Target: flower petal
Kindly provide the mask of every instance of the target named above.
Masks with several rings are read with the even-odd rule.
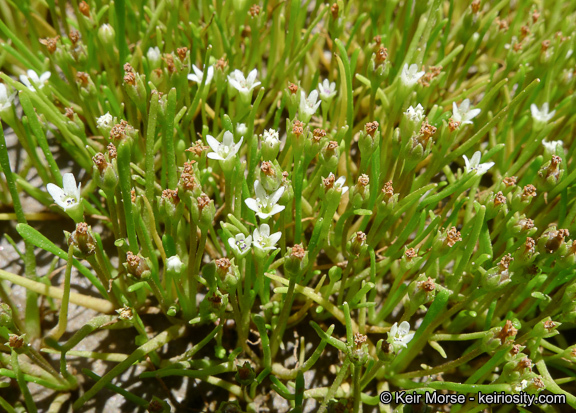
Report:
[[[277,203],[283,194],[285,190],[285,186],[281,186],[270,198],[269,203],[272,205],[278,204]]]
[[[54,184],[48,182],[47,186],[47,190],[54,200],[58,205],[62,205],[60,203],[63,197],[65,197],[65,193],[64,193],[63,189]]]
[[[67,173],[63,175],[63,191],[68,195],[73,195],[77,191],[76,182],[74,175],[71,173]]]
[[[210,135],[207,135],[206,138],[207,142],[212,150],[216,152],[219,152],[220,142]]]
[[[247,198],[245,201],[246,205],[252,210],[256,212],[258,212],[260,211],[259,204],[256,199],[251,198]]]

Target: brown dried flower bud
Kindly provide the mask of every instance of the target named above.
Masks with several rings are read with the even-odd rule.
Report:
[[[475,15],[476,14],[478,13],[480,9],[481,1],[479,0],[474,0],[471,4],[472,11]]]
[[[248,14],[253,18],[259,16],[261,10],[260,6],[256,5],[252,5],[249,10]]]
[[[520,32],[521,31],[520,35],[520,39],[522,40],[527,37],[530,33],[530,30],[528,26],[524,25],[525,26],[521,26]]]
[[[228,273],[230,266],[231,268],[231,263],[228,258],[221,258],[215,260],[215,263],[217,267],[217,269],[221,274],[225,274]]]
[[[417,253],[415,249],[413,248],[409,248],[405,250],[405,255],[408,261],[410,261],[414,258],[417,257]]]
[[[456,121],[451,118],[450,117],[448,124],[449,130],[452,132],[459,128],[461,122]]]
[[[175,206],[176,205],[178,204],[180,200],[178,196],[178,189],[174,190],[168,189],[162,191],[162,198],[166,200],[173,202]]]
[[[525,249],[524,253],[527,254],[533,254],[535,251],[535,247],[536,243],[534,239],[528,236],[525,242]]]
[[[335,21],[338,17],[339,9],[339,7],[337,3],[333,3],[331,7],[331,13],[334,20],[335,18]]]
[[[548,320],[544,322],[544,327],[548,332],[552,332],[557,326],[557,325],[554,321],[550,320]]]
[[[383,188],[382,191],[384,194],[384,198],[387,200],[389,200],[394,194],[393,182],[391,181],[389,181],[385,183]]]
[[[525,357],[518,362],[517,368],[518,370],[522,370],[527,369],[531,371],[532,367],[532,362],[529,358]]]
[[[534,25],[538,20],[540,16],[540,13],[536,10],[534,10],[532,14],[532,21]]]
[[[367,237],[365,233],[361,231],[357,231],[355,236],[355,240],[358,244],[363,245],[366,241]]]
[[[17,349],[22,347],[24,343],[24,337],[22,334],[21,336],[14,334],[10,334],[9,337],[9,346],[14,349]]]
[[[47,51],[48,50],[50,54],[52,54],[56,51],[57,47],[57,43],[60,37],[59,35],[53,38],[47,38],[39,39],[39,42],[47,47]]]
[[[267,176],[274,176],[276,175],[275,170],[273,167],[272,163],[266,161],[261,164],[261,171]]]
[[[132,203],[136,203],[136,190],[133,188],[131,191],[131,201]]]
[[[68,36],[73,45],[75,45],[80,39],[80,34],[77,30],[73,29],[69,32]]]
[[[76,80],[81,83],[81,86],[88,86],[89,81],[89,77],[87,73],[83,72],[77,72],[76,75]]]
[[[323,179],[323,184],[326,191],[332,188],[334,184],[335,180],[335,176],[333,174],[329,174],[329,176],[328,177]]]
[[[183,47],[181,48],[177,48],[177,53],[179,58],[183,63],[185,60],[187,55],[188,49],[187,47]]]
[[[454,247],[455,243],[462,240],[460,232],[457,230],[455,226],[454,226],[446,232],[446,244],[450,247]]]
[[[541,44],[541,52],[543,52],[543,53],[547,51],[551,43],[550,40],[543,40]]]
[[[193,166],[196,162],[197,161],[194,160],[190,161],[184,162],[183,173],[188,174],[192,174],[194,173],[194,169]]]
[[[507,254],[501,259],[498,265],[499,265],[500,272],[504,272],[504,271],[508,270],[510,264],[513,259],[514,258],[510,255],[512,254]]]
[[[292,133],[298,138],[302,135],[304,131],[302,122],[301,122],[297,120],[293,123]]]
[[[132,73],[135,71],[130,63],[125,63],[123,67],[124,71],[127,73]]]
[[[539,377],[535,377],[534,379],[533,377],[532,385],[537,389],[543,389],[545,388],[545,384],[541,378]]]
[[[141,278],[145,271],[149,271],[150,269],[144,258],[138,255],[134,255],[132,252],[128,251],[126,255],[126,268],[128,272],[132,275],[137,278]]]
[[[378,49],[375,54],[375,58],[376,66],[378,66],[384,63],[388,56],[388,49],[381,45]]]
[[[509,29],[509,25],[507,20],[502,20],[496,19],[496,23],[498,24],[500,32],[501,31],[506,31]]]
[[[108,163],[105,158],[105,155],[101,153],[97,153],[92,159],[95,165],[101,173],[104,172],[108,165]]]
[[[426,281],[423,281],[419,283],[418,287],[422,290],[426,292],[431,292],[435,290],[435,285],[434,280],[430,277],[428,277]]]
[[[297,85],[293,83],[289,83],[288,88],[291,94],[296,94],[298,90],[298,86]]]
[[[226,55],[225,55],[219,59],[218,60],[215,65],[215,68],[221,70],[223,72],[228,65],[228,62],[226,58]]]
[[[496,337],[501,340],[502,345],[505,341],[509,337],[517,336],[516,335],[518,331],[513,325],[511,320],[506,320],[505,324],[502,328],[500,332]]]
[[[194,175],[189,173],[182,173],[180,178],[182,183],[183,188],[188,191],[193,191],[198,185],[197,183]]]
[[[164,56],[163,59],[165,61],[166,65],[167,68],[170,73],[174,73],[176,70],[173,57],[171,54],[168,54]]]
[[[367,336],[362,334],[358,332],[354,334],[354,343],[357,349],[360,349],[362,346],[367,340]]]
[[[511,349],[510,352],[510,354],[514,356],[520,353],[521,347],[519,344],[514,344]]]
[[[107,145],[109,159],[116,159],[117,157],[117,152],[116,148],[114,144],[111,143]]]
[[[187,152],[191,152],[195,154],[197,156],[201,156],[202,151],[210,149],[210,147],[208,146],[203,145],[203,144],[201,140],[197,140],[191,147],[185,150]]]
[[[373,137],[379,126],[379,123],[376,121],[372,121],[374,122],[369,122],[365,124],[365,132],[372,137]]]
[[[208,206],[211,200],[204,192],[200,197],[197,198],[198,207],[201,212],[206,206]]]
[[[124,320],[131,320],[133,317],[133,313],[131,308],[125,305],[124,307],[115,311],[119,314],[118,315],[119,319]]]
[[[506,187],[510,187],[516,185],[517,179],[517,177],[513,176],[509,176],[511,177],[507,177],[503,178],[502,182],[504,183]]]
[[[130,85],[135,86],[136,84],[136,79],[135,74],[131,72],[127,72],[124,77],[124,82]]]
[[[494,205],[495,207],[498,206],[502,204],[506,204],[507,200],[505,196],[503,195],[502,191],[499,191],[496,195],[494,201]]]
[[[73,120],[74,118],[74,111],[72,107],[68,107],[70,108],[65,108],[65,112],[64,114],[68,119]]]
[[[304,257],[306,252],[304,248],[300,244],[296,244],[292,247],[291,252],[291,257],[297,258],[297,259],[301,261]]]
[[[529,184],[523,188],[523,192],[521,196],[522,200],[525,201],[532,197],[535,197],[536,195],[536,189],[533,185]]]
[[[80,2],[78,6],[79,10],[84,16],[89,17],[90,15],[90,8],[88,4],[84,0]]]
[[[358,179],[358,185],[362,187],[366,187],[369,183],[369,176],[365,174],[361,174]]]
[[[326,132],[324,129],[316,128],[313,131],[313,136],[314,140],[319,141],[324,137],[326,136]]]
[[[417,141],[425,146],[428,141],[436,132],[437,128],[428,123],[427,119],[423,121],[419,134],[419,138]]]
[[[522,48],[522,43],[520,42],[516,42],[518,43],[514,43],[513,48],[514,51],[517,52],[521,50]]]

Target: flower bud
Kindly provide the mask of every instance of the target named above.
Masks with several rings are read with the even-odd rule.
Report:
[[[352,363],[356,366],[360,366],[364,365],[368,361],[369,353],[367,341],[367,336],[362,334],[358,332],[354,334],[354,343],[348,344],[349,357]]]
[[[91,227],[84,222],[79,222],[81,223],[76,224],[76,230],[73,232],[71,234],[65,231],[65,235],[67,240],[67,244],[74,247],[74,256],[81,259],[86,257],[95,253],[96,248],[97,244],[95,239],[92,234]]]
[[[520,211],[524,209],[531,202],[532,198],[537,195],[536,189],[533,185],[529,184],[522,189],[517,187],[512,197],[511,206],[512,211]]]
[[[564,169],[560,167],[562,160],[561,156],[553,155],[550,160],[542,166],[538,172],[538,186],[541,190],[545,191],[549,191],[555,187],[561,179],[564,173]]]
[[[242,366],[237,366],[237,371],[235,377],[237,382],[244,386],[248,386],[253,383],[256,376],[255,372],[253,368],[250,363],[251,362],[246,361]]]
[[[288,248],[285,256],[284,267],[286,271],[287,276],[291,278],[299,275],[303,269],[305,269],[308,263],[308,253],[301,245],[297,244],[292,247],[293,248]]]
[[[367,246],[366,239],[366,235],[363,231],[358,231],[349,240],[346,245],[347,252],[352,255],[357,256],[366,252]]]
[[[361,154],[361,159],[369,159],[378,147],[381,139],[381,133],[378,129],[379,123],[375,121],[373,122],[369,122],[365,124],[364,130],[361,130],[359,137],[358,144]]]
[[[98,32],[98,36],[103,45],[107,47],[113,47],[115,40],[115,32],[112,26],[108,24],[104,24],[99,28]]]
[[[148,260],[140,254],[134,255],[132,252],[128,251],[126,255],[126,261],[123,265],[128,273],[129,274],[138,279],[146,279],[150,277],[151,273],[150,266]]]
[[[278,131],[273,129],[269,129],[264,131],[263,135],[261,135],[261,148],[262,156],[263,160],[267,161],[271,161],[277,158],[280,147],[280,143]]]

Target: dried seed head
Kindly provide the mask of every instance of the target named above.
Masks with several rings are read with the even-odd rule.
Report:
[[[211,302],[212,307],[217,308],[219,308],[222,302],[222,297],[218,295],[215,292],[211,295],[213,296],[206,296],[207,300]]]
[[[435,290],[435,285],[434,280],[430,277],[428,277],[426,281],[423,281],[418,285],[420,289],[426,292],[431,292]]]
[[[182,173],[180,178],[182,183],[183,188],[188,191],[192,191],[196,189],[198,186],[196,181],[195,176],[189,173]]]
[[[144,258],[139,255],[134,255],[132,252],[128,251],[126,257],[126,268],[128,272],[132,275],[137,278],[141,278],[146,271],[150,271],[150,269]]]
[[[509,25],[508,21],[504,19],[505,20],[496,19],[496,23],[498,24],[500,32],[501,31],[506,31],[509,29]]]
[[[289,83],[288,88],[288,89],[292,95],[296,94],[298,90],[298,86],[297,85],[293,83]]]
[[[89,17],[90,13],[90,8],[86,1],[81,1],[78,6],[79,10],[84,16]]]
[[[131,72],[127,72],[124,77],[124,82],[127,84],[134,86],[136,85],[136,79],[135,74]]]
[[[366,241],[367,237],[365,233],[361,231],[357,231],[359,232],[356,232],[355,240],[358,244],[363,245]]]
[[[78,42],[80,38],[80,34],[77,30],[73,29],[69,32],[68,36],[73,45],[74,45]]]
[[[533,185],[529,184],[523,188],[523,192],[521,196],[522,200],[524,201],[528,200],[532,197],[535,197],[536,195],[536,189]]]
[[[455,226],[454,226],[446,232],[446,244],[450,247],[454,247],[455,243],[462,240],[460,232],[457,230]]]
[[[387,48],[381,45],[376,52],[375,55],[376,66],[378,66],[384,63],[388,56],[388,53]]]
[[[174,190],[168,189],[162,191],[162,197],[163,199],[171,201],[172,203],[176,205],[178,204],[180,200],[178,196],[178,189]]]
[[[188,174],[193,174],[194,172],[193,166],[196,162],[197,161],[194,160],[190,161],[184,162],[183,173]]]
[[[527,37],[530,33],[530,30],[528,26],[525,25],[521,27],[520,32],[520,39],[522,40]]]
[[[57,43],[60,37],[59,35],[53,38],[47,38],[39,39],[39,42],[47,47],[47,51],[48,50],[50,54],[52,54],[56,51],[57,47]]]
[[[508,320],[507,320],[505,324],[502,328],[500,332],[497,336],[500,340],[502,344],[505,342],[508,337],[512,337],[517,335],[517,329],[513,326],[512,321]]]
[[[544,322],[544,327],[548,332],[552,332],[557,326],[557,325],[554,321],[550,320],[548,320]]]
[[[543,40],[541,44],[541,52],[546,52],[550,46],[551,43],[550,40]]]
[[[85,87],[88,86],[89,82],[89,77],[87,73],[83,72],[77,72],[76,75],[76,79],[81,85]]]
[[[125,305],[123,308],[116,310],[116,311],[119,315],[119,319],[124,320],[132,320],[133,316],[133,313],[131,308]]]
[[[151,413],[158,413],[163,411],[164,407],[160,401],[155,399],[151,401],[150,402],[147,408],[147,411]]]
[[[507,186],[505,187],[510,187],[516,185],[517,179],[517,177],[513,176],[509,176],[511,177],[507,177],[503,178],[502,182]]]
[[[369,176],[365,174],[361,174],[358,179],[358,185],[362,187],[366,187],[369,183]]]
[[[183,63],[185,60],[187,55],[188,49],[187,47],[180,47],[182,48],[177,48],[177,53],[179,58]]]
[[[532,362],[529,358],[525,357],[518,362],[518,370],[522,370],[526,369],[531,370],[532,366]]]
[[[306,252],[304,248],[300,244],[296,244],[292,247],[291,252],[291,257],[297,258],[297,259],[301,261],[304,257]]]
[[[125,63],[127,64],[124,64],[123,68],[126,73],[134,73],[134,70],[130,63]]]
[[[498,206],[502,204],[506,204],[507,200],[505,196],[503,195],[502,191],[499,191],[496,195],[494,201],[494,205],[495,207]]]
[[[461,122],[455,121],[451,118],[450,117],[448,124],[449,130],[452,132],[459,128]]]
[[[117,152],[116,148],[114,144],[111,143],[107,145],[109,159],[116,159],[117,157]]]
[[[332,152],[336,150],[339,147],[338,142],[334,141],[329,141],[328,145],[327,145],[326,149],[328,152]]]
[[[373,39],[373,41],[377,44],[375,45],[380,45],[381,41],[382,40],[380,35],[376,35]]]
[[[514,356],[520,353],[521,347],[519,344],[514,344],[512,347],[511,351],[510,349],[510,354]]]
[[[266,161],[261,164],[261,171],[267,176],[275,176],[276,174],[274,169],[272,163]]]
[[[335,18],[335,21],[338,17],[339,9],[339,7],[337,3],[333,3],[331,7],[331,13],[334,20]]]
[[[393,198],[394,193],[393,182],[391,181],[389,181],[385,183],[383,188],[382,191],[384,194],[384,198],[387,202],[392,196]]]
[[[522,48],[522,43],[520,42],[516,42],[518,43],[514,43],[513,48],[514,51],[517,52],[521,50]]]
[[[374,122],[369,122],[365,124],[365,132],[372,137],[373,137],[379,126],[379,123],[376,121],[372,121]]]
[[[360,350],[362,346],[367,340],[367,336],[362,334],[358,332],[354,334],[354,343],[356,347],[356,349]]]
[[[201,140],[197,140],[191,147],[185,150],[187,152],[191,152],[195,154],[197,156],[201,156],[202,151],[208,150],[211,148],[208,146],[203,145],[202,141]]]
[[[442,68],[442,66],[430,66],[428,70],[418,81],[419,83],[425,87],[429,87],[431,82],[434,78],[438,77],[441,72]]]
[[[302,135],[304,131],[302,122],[298,120],[295,120],[293,124],[292,133],[298,138]]]
[[[417,257],[417,253],[415,249],[413,248],[409,248],[405,250],[405,255],[407,259],[407,261],[411,261],[413,258]]]
[[[228,62],[226,58],[226,55],[225,55],[219,59],[218,60],[215,65],[216,69],[220,69],[218,70],[224,71],[228,65]]]
[[[471,4],[472,11],[475,15],[476,14],[478,13],[480,9],[481,1],[479,0],[474,0]]]
[[[507,254],[500,260],[499,265],[500,272],[504,272],[504,271],[508,270],[510,264],[513,259],[514,258],[510,255],[512,254]]]
[[[204,209],[207,205],[208,206],[211,200],[207,195],[203,193],[200,197],[197,198],[198,207],[200,211]]]
[[[97,153],[92,159],[94,163],[94,165],[98,168],[99,172],[103,173],[104,172],[108,165],[108,164],[105,158],[105,155],[101,153]]]
[[[324,187],[326,191],[332,188],[334,184],[335,180],[335,176],[332,174],[331,173],[328,177],[323,179],[323,181]]]
[[[326,132],[324,129],[316,128],[313,131],[313,138],[318,142],[324,137],[326,136]]]
[[[432,136],[436,132],[437,128],[433,126],[428,123],[427,119],[426,118],[423,122],[420,130],[418,142],[424,145],[425,145]]]
[[[541,378],[539,377],[535,377],[534,379],[533,377],[532,385],[538,389],[543,389],[545,388],[545,384]]]
[[[137,190],[133,189],[131,191],[131,201],[132,203],[136,203],[136,191]]]
[[[254,18],[260,15],[261,10],[260,6],[256,5],[252,5],[249,10],[248,14],[252,17]]]
[[[534,10],[532,14],[532,22],[535,24],[538,20],[540,16],[540,13],[536,10]]]
[[[525,242],[525,254],[533,254],[535,251],[535,247],[536,243],[534,239],[528,236]]]
[[[174,60],[172,55],[170,54],[168,54],[164,56],[163,59],[165,61],[166,65],[167,68],[170,73],[174,73],[176,70],[176,68],[174,64]]]
[[[15,334],[10,334],[9,337],[9,346],[12,348],[17,349],[22,347],[24,343],[24,335],[19,336]]]
[[[222,258],[214,260],[217,267],[218,271],[224,274],[228,273],[230,266],[231,268],[231,263],[228,258]]]
[[[70,108],[65,108],[65,115],[68,119],[73,120],[74,118],[74,111],[72,107],[68,107]]]
[[[283,171],[285,172],[282,172],[282,182],[286,183],[288,178],[289,174],[287,171]]]

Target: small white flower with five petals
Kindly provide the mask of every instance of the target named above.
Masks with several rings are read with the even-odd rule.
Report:
[[[253,238],[254,246],[259,250],[265,252],[276,249],[275,245],[281,237],[282,233],[278,232],[270,235],[270,229],[269,225],[264,223],[265,224],[260,225],[260,228],[255,228],[253,234]]]
[[[415,333],[410,333],[410,325],[407,321],[403,321],[399,327],[397,322],[393,325],[388,333],[388,337],[386,341],[392,346],[394,353],[399,353],[402,349],[407,347],[407,345],[414,337]]]
[[[418,71],[418,66],[415,64],[410,65],[405,64],[401,73],[401,80],[403,84],[407,87],[411,87],[415,85],[418,81],[425,73],[424,71]]]
[[[0,83],[0,112],[5,111],[3,110],[7,109],[12,106],[16,93],[16,92],[11,93],[13,94],[8,95],[8,90],[6,86],[4,84]]]
[[[531,104],[530,108],[533,120],[544,124],[554,117],[556,111],[549,112],[549,102],[544,102],[540,110],[535,104]]]
[[[174,256],[169,257],[166,262],[166,267],[168,271],[176,272],[177,273],[181,272],[182,269],[184,265],[178,255],[174,255]]]
[[[227,161],[233,158],[238,152],[243,140],[243,136],[237,144],[234,144],[234,137],[232,133],[227,130],[224,134],[222,143],[215,139],[213,136],[209,135],[208,134],[206,138],[209,145],[213,151],[207,154],[207,158],[223,161]]]
[[[329,100],[333,98],[336,94],[336,83],[334,82],[329,82],[329,80],[328,79],[324,79],[322,83],[318,85],[318,89],[320,97],[323,100]]]
[[[257,69],[252,70],[246,78],[240,70],[236,69],[228,76],[228,80],[231,86],[238,90],[242,95],[249,96],[253,89],[262,83],[260,82],[256,82],[256,78],[258,73]]]
[[[465,154],[463,156],[465,163],[465,168],[466,172],[476,171],[477,175],[481,175],[487,172],[494,164],[494,162],[489,162],[480,164],[481,156],[481,151],[476,151],[473,155],[470,161]]]
[[[34,92],[36,90],[32,82],[36,84],[40,89],[44,87],[44,83],[50,78],[51,74],[49,71],[45,72],[39,76],[36,72],[32,70],[28,70],[26,75],[20,75],[20,79],[22,83],[28,87],[28,89]]]
[[[459,106],[453,101],[453,112],[452,119],[455,121],[460,123],[460,125],[471,124],[474,123],[470,121],[474,118],[481,112],[481,109],[471,109],[470,103],[470,99],[465,99]]]
[[[246,237],[243,233],[239,233],[233,238],[228,238],[228,242],[233,251],[235,255],[242,256],[246,255],[251,247],[252,241],[252,236]]]
[[[83,221],[83,207],[81,201],[81,184],[80,182],[76,188],[76,183],[74,175],[71,173],[67,173],[63,175],[63,189],[54,184],[50,183],[47,184],[47,190],[54,200],[55,203],[59,206],[77,223]]]
[[[415,107],[411,106],[404,112],[404,114],[408,120],[412,122],[417,124],[421,124],[424,118],[424,110],[423,105],[419,104]]]
[[[285,189],[283,185],[271,195],[267,195],[266,191],[257,179],[254,184],[255,194],[256,198],[249,198],[245,200],[246,205],[252,210],[256,212],[256,215],[262,219],[266,219],[284,210],[286,206],[279,205],[277,204]]]
[[[301,119],[304,123],[307,123],[315,113],[321,103],[321,100],[318,100],[318,91],[314,90],[306,97],[305,92],[301,90],[301,96],[299,108],[299,115]]]
[[[562,140],[552,141],[548,142],[548,141],[543,140],[542,143],[544,146],[546,151],[551,153],[552,155],[556,154],[556,150],[558,146],[563,147],[563,142]]]
[[[113,119],[112,115],[108,112],[104,115],[103,115],[96,119],[97,121],[97,127],[100,128],[111,128],[113,125]]]
[[[188,80],[194,81],[200,85],[204,77],[204,73],[206,72],[206,78],[205,85],[208,86],[213,78],[214,72],[214,67],[213,65],[208,67],[206,71],[202,71],[195,65],[193,65],[192,68],[194,72],[187,75]]]
[[[269,129],[264,131],[262,138],[263,145],[266,145],[272,148],[276,145],[279,145],[280,142],[279,137],[279,132],[273,129]]]

